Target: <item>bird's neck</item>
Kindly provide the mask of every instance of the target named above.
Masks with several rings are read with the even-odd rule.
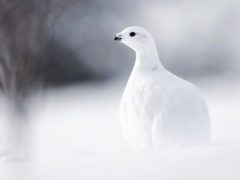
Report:
[[[134,71],[149,71],[149,72],[154,71],[161,71],[165,69],[162,65],[159,59],[159,57],[157,49],[155,45],[152,46],[152,47],[148,49],[144,49],[143,51],[136,51],[136,59],[134,67]]]

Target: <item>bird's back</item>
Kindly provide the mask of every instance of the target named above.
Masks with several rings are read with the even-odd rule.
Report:
[[[136,145],[138,143],[145,147],[159,147],[171,145],[178,145],[182,146],[203,143],[210,140],[210,132],[209,117],[206,102],[197,88],[190,83],[166,71],[163,73],[154,72],[145,74],[144,73],[134,74],[134,77],[131,77],[128,83],[123,96],[121,104],[121,120],[125,130],[125,134],[129,140],[134,139]],[[130,144],[135,144],[131,142]]]
[[[162,121],[160,126],[158,122],[152,127],[160,131],[164,132],[164,137],[166,144],[183,146],[203,144],[210,142],[210,120],[207,106],[206,102],[204,98],[200,92],[195,86],[188,82],[177,77],[173,77],[173,80],[168,80],[169,86],[159,99],[162,101],[161,109],[161,118],[156,116],[155,121]],[[155,132],[156,134],[152,133],[157,136],[159,132]],[[162,92],[156,92],[156,94],[160,94]]]

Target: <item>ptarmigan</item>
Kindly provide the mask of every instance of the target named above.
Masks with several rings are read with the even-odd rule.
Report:
[[[140,27],[133,26],[125,29],[116,35],[114,39],[128,46],[136,52],[136,57],[135,64],[123,94],[120,105],[120,118],[123,131],[126,138],[130,146],[136,150],[163,149],[171,147],[182,147],[205,144],[210,142],[210,120],[207,106],[204,98],[196,87],[192,84],[178,77],[167,70],[161,64],[153,37],[148,31]]]

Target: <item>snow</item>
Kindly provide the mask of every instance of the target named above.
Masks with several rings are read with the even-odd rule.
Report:
[[[111,82],[101,85],[92,85],[90,84],[70,87],[60,90],[52,90],[45,93],[43,98],[39,97],[32,101],[30,115],[34,121],[32,122],[33,132],[32,138],[34,143],[35,160],[31,162],[3,163],[0,166],[0,180],[47,180],[112,179],[162,179],[167,180],[192,179],[196,180],[200,179],[235,180],[240,179],[240,174],[239,170],[240,164],[240,131],[238,130],[240,126],[239,119],[240,91],[239,80],[235,80],[231,77],[226,79],[220,77],[208,80],[209,84],[203,81],[193,81],[206,94],[212,119],[213,135],[214,144],[209,146],[148,154],[135,153],[130,150],[122,134],[118,117],[118,108],[120,97],[126,81],[116,82]],[[1,103],[1,117],[5,116],[3,107]]]

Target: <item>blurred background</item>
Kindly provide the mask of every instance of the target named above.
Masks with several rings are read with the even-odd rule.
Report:
[[[153,35],[157,44],[161,61],[166,68],[177,75],[194,83],[202,90],[208,102],[212,121],[212,135],[214,143],[240,143],[240,137],[240,48],[240,0],[151,0],[147,1],[139,0],[126,1],[88,0],[0,0],[0,118],[1,122],[0,131],[0,157],[4,159],[6,155],[29,150],[35,158],[46,163],[55,162],[62,165],[59,169],[63,168],[66,161],[73,163],[72,168],[77,166],[76,160],[84,163],[78,165],[82,168],[89,163],[89,167],[82,175],[74,171],[72,177],[95,179],[90,173],[91,169],[90,163],[108,162],[102,167],[120,169],[126,164],[137,164],[140,169],[144,167],[142,159],[130,158],[130,162],[126,160],[120,167],[116,165],[122,157],[122,153],[130,151],[122,135],[118,118],[118,105],[124,88],[134,63],[135,55],[133,51],[121,44],[113,41],[113,37],[125,27],[135,25],[141,26],[149,30]],[[133,179],[140,176],[133,173],[128,177],[127,169],[123,169],[126,175],[119,176],[125,179]],[[240,174],[234,171],[235,163],[226,170],[238,178]],[[205,172],[208,177],[221,179],[226,176]],[[114,175],[106,176],[97,171],[98,177],[117,179]],[[5,145],[9,141],[18,141],[10,144],[11,150],[5,150]],[[237,149],[232,148],[220,153],[228,155]],[[195,158],[202,156],[201,152],[193,153]],[[181,161],[172,160],[174,168]],[[159,162],[154,162],[152,166],[159,167]],[[144,171],[145,175],[152,170],[148,169]],[[218,169],[220,171],[228,167],[223,166]],[[185,167],[191,167],[191,160]],[[68,157],[78,157],[71,161]],[[91,157],[90,161],[81,158]],[[210,150],[208,158],[213,157]],[[53,177],[49,171],[47,177]]]

